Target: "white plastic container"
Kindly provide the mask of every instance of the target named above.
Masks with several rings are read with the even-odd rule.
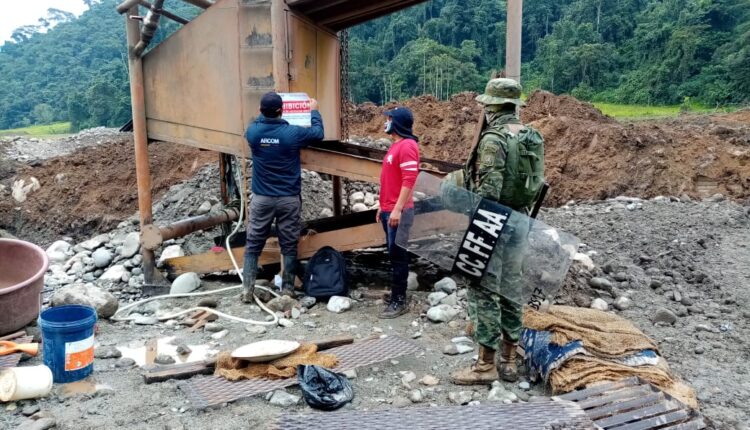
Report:
[[[279,93],[283,103],[282,115],[282,119],[286,120],[291,125],[295,125],[305,127],[311,127],[311,104],[310,97],[305,93]]]
[[[53,382],[53,378],[51,370],[46,365],[37,365],[39,366],[19,367],[4,369],[0,371],[0,401],[5,402],[43,397],[49,394],[51,390]]]

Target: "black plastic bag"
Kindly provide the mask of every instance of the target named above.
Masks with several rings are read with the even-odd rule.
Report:
[[[352,385],[344,375],[332,372],[320,366],[312,365],[297,365],[297,371],[298,381],[300,385],[304,398],[308,405],[314,408],[328,411],[335,410],[352,400],[354,396]]]

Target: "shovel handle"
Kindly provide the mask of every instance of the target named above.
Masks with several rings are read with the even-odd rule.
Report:
[[[8,355],[13,353],[22,352],[35,357],[38,353],[39,345],[38,343],[24,343],[18,344],[14,342],[10,341],[0,341],[0,356]]]

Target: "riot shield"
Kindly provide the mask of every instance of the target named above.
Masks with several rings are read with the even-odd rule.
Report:
[[[492,201],[485,199],[459,186],[449,179],[443,180],[425,172],[421,172],[414,187],[415,197],[414,221],[409,229],[398,229],[396,244],[425,259],[451,272],[453,276],[472,282],[490,285],[502,296],[518,304],[529,304],[536,307],[547,297],[551,297],[559,291],[579,246],[579,240],[574,236]]]

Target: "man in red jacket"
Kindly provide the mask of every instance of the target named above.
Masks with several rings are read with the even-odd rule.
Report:
[[[380,182],[379,208],[376,215],[376,221],[382,223],[386,236],[386,242],[391,262],[392,274],[391,296],[386,308],[380,313],[380,318],[391,319],[404,314],[408,311],[406,304],[406,293],[409,270],[409,255],[407,251],[396,244],[396,234],[407,235],[414,218],[413,190],[419,170],[419,159],[418,138],[412,134],[413,114],[407,107],[398,107],[385,113],[388,119],[385,126],[385,132],[391,135],[394,142],[388,151],[383,161]]]

